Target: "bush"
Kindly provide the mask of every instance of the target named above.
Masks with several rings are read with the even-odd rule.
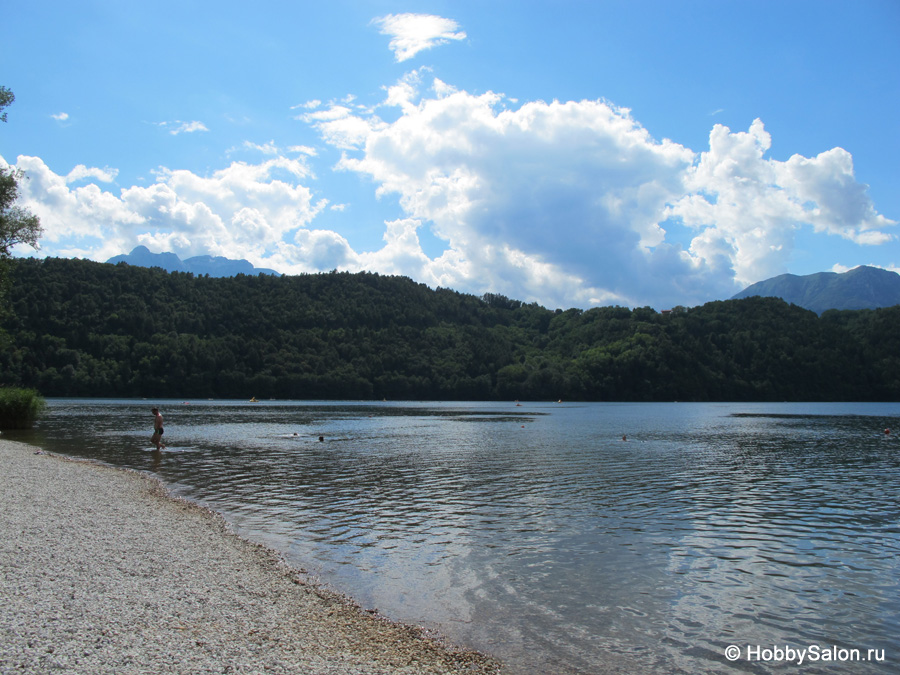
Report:
[[[6,388],[0,388],[0,429],[29,429],[44,410],[46,402],[34,389]]]

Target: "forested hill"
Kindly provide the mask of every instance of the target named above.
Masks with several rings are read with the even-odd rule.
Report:
[[[278,277],[259,275],[216,278],[145,268],[63,259],[19,259],[14,263],[11,311],[3,320],[9,339],[0,356],[0,384],[34,387],[47,396],[400,399],[689,400],[897,400],[900,396],[900,307],[816,314],[776,299],[756,297],[658,313],[648,307],[633,310],[617,307],[555,311],[493,295],[479,298],[444,289],[432,290],[407,278],[341,273]]]

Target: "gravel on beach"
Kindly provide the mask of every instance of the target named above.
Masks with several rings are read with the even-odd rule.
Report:
[[[329,674],[424,673],[501,673],[499,662],[487,656],[447,645],[418,628],[394,623],[365,611],[286,565],[276,553],[234,535],[219,515],[184,500],[172,498],[158,481],[147,475],[49,454],[21,443],[0,440],[0,673],[278,673]]]

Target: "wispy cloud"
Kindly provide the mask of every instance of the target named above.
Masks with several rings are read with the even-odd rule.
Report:
[[[458,41],[466,39],[466,33],[460,30],[457,21],[433,15],[405,13],[403,14],[393,14],[374,19],[373,23],[379,27],[382,34],[390,36],[389,48],[394,52],[396,61],[401,62],[412,58],[421,51],[429,49],[435,46],[445,44],[452,40]]]
[[[61,113],[51,114],[51,118],[60,122],[66,122],[69,118],[69,114],[65,112],[59,112]]]
[[[277,155],[280,151],[278,147],[272,140],[262,145],[250,142],[251,141],[244,141],[243,146],[245,149],[254,150],[266,155]]]
[[[201,121],[193,121],[187,122],[179,120],[174,121],[162,122],[157,123],[157,125],[168,130],[171,135],[177,135],[182,133],[207,132],[210,130]]]
[[[95,167],[88,167],[82,164],[76,166],[65,178],[65,182],[70,183],[86,179],[94,179],[101,182],[113,182],[118,174],[118,170],[108,167],[102,169]]]
[[[291,110],[302,109],[316,109],[322,105],[322,101],[318,100],[311,100],[304,103],[295,105],[290,107]]]
[[[306,155],[311,157],[315,157],[318,153],[316,149],[310,146],[298,145],[288,147],[288,151],[294,153],[298,153],[302,155]]]
[[[886,265],[881,265],[873,263],[869,263],[865,266],[883,269],[890,272],[900,274],[900,266],[892,264]],[[830,271],[837,273],[844,273],[861,266],[860,265],[852,266],[848,266],[837,263],[832,266]]]

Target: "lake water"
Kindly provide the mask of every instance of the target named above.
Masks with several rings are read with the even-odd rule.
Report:
[[[390,618],[439,630],[451,640],[495,654],[520,673],[781,673],[807,648],[802,672],[900,672],[900,404],[587,404],[156,401],[51,400],[48,413],[32,431],[3,434],[54,451],[151,472],[178,494],[221,512],[241,535],[281,551],[288,561]],[[166,454],[150,453],[151,403],[159,404],[166,421]],[[728,646],[738,647],[738,660],[725,658]]]

